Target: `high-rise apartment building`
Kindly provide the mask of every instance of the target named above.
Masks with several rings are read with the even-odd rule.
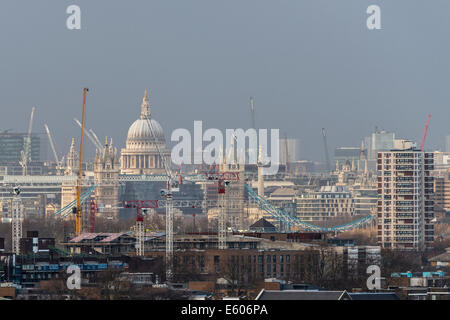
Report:
[[[450,169],[439,176],[434,177],[434,205],[436,217],[437,219],[441,219],[445,217],[450,210]]]
[[[399,249],[422,250],[430,246],[434,239],[434,233],[432,221],[434,217],[433,202],[433,178],[429,173],[434,169],[433,154],[414,149],[406,149],[404,150],[393,150],[378,153],[377,168],[379,173],[378,180],[378,243],[384,248]]]
[[[450,212],[450,168],[446,173],[443,180],[444,189],[443,200],[443,205],[444,209],[446,212]]]

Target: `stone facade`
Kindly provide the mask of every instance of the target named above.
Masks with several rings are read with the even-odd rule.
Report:
[[[120,166],[117,149],[113,147],[112,138],[110,144],[106,141],[102,152],[97,152],[94,163],[94,180],[97,187],[95,191],[95,200],[100,212],[98,213],[103,216],[109,218],[117,219],[119,211],[118,209],[119,193],[118,182]]]

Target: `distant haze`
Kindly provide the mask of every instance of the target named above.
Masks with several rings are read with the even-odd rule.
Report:
[[[34,132],[44,132],[44,122],[50,126],[59,155],[67,153],[73,136],[79,141],[80,131],[72,119],[81,117],[82,88],[88,86],[87,127],[93,128],[101,140],[106,136],[112,137],[119,149],[124,146],[128,128],[139,115],[144,88],[149,87],[153,117],[163,125],[168,142],[173,129],[180,128],[193,129],[193,120],[203,120],[209,128],[247,128],[251,126],[249,96],[255,96],[256,126],[262,128],[280,128],[280,134],[301,139],[301,158],[324,161],[321,127],[327,128],[330,156],[335,146],[359,146],[362,137],[370,135],[375,127],[396,132],[397,137],[420,141],[427,114],[432,114],[426,149],[444,148],[445,136],[449,134],[450,104],[450,0],[421,1],[417,0],[382,1],[378,0],[282,0],[160,0],[144,1],[82,0],[72,1],[52,0],[32,1],[2,0],[0,4],[0,130],[26,131],[32,106],[36,106]],[[66,8],[71,4],[80,5],[82,12],[82,29],[74,32],[66,28]],[[366,8],[372,4],[380,4],[382,30],[369,31],[366,26]],[[92,158],[93,146],[87,141],[88,155]]]

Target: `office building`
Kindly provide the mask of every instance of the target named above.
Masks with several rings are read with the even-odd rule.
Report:
[[[0,164],[18,164],[21,159],[21,153],[24,148],[27,137],[27,133],[13,133],[7,131],[0,133]],[[30,161],[40,161],[40,136],[33,134],[31,136]]]
[[[390,150],[394,148],[394,145],[395,133],[391,132],[387,132],[383,130],[384,131],[379,131],[372,133],[371,142],[371,154],[373,158],[377,158],[377,152],[380,151],[385,151]]]
[[[444,220],[450,213],[450,168],[448,171],[438,176],[434,177],[434,193],[433,197],[434,203],[434,207],[436,218],[440,221]]]

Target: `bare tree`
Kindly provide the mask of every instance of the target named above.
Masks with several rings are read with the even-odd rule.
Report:
[[[377,229],[373,227],[367,227],[369,228],[361,229],[356,229],[343,232],[338,234],[337,238],[342,239],[354,239],[357,246],[358,245],[377,245]]]
[[[227,279],[230,285],[231,289],[231,294],[234,296],[240,296],[244,294],[248,295],[248,290],[253,288],[255,284],[256,279],[252,276],[251,269],[252,266],[250,262],[247,258],[247,256],[241,255],[232,256],[228,256],[228,258],[221,266],[219,273],[223,278]]]
[[[294,267],[292,280],[321,287],[328,289],[341,289],[347,284],[348,278],[344,257],[341,253],[330,247],[322,246],[323,247],[306,250],[294,256],[293,266]]]
[[[134,287],[132,286],[130,281],[122,277],[121,276],[121,271],[117,270],[110,269],[100,272],[98,276],[95,280],[95,290],[88,287],[83,290],[77,291],[77,296],[82,299],[97,297],[101,300],[120,300],[131,299],[134,293]]]
[[[404,272],[409,271],[414,272],[422,270],[422,253],[415,251],[405,251],[399,250],[381,249],[381,272],[383,277],[390,277],[391,273],[398,272]]]
[[[199,257],[201,256],[189,254],[185,252],[181,252],[175,251],[174,254],[174,261],[173,265],[174,273],[174,277],[175,281],[183,282],[200,280],[200,275],[201,269],[199,263]]]

